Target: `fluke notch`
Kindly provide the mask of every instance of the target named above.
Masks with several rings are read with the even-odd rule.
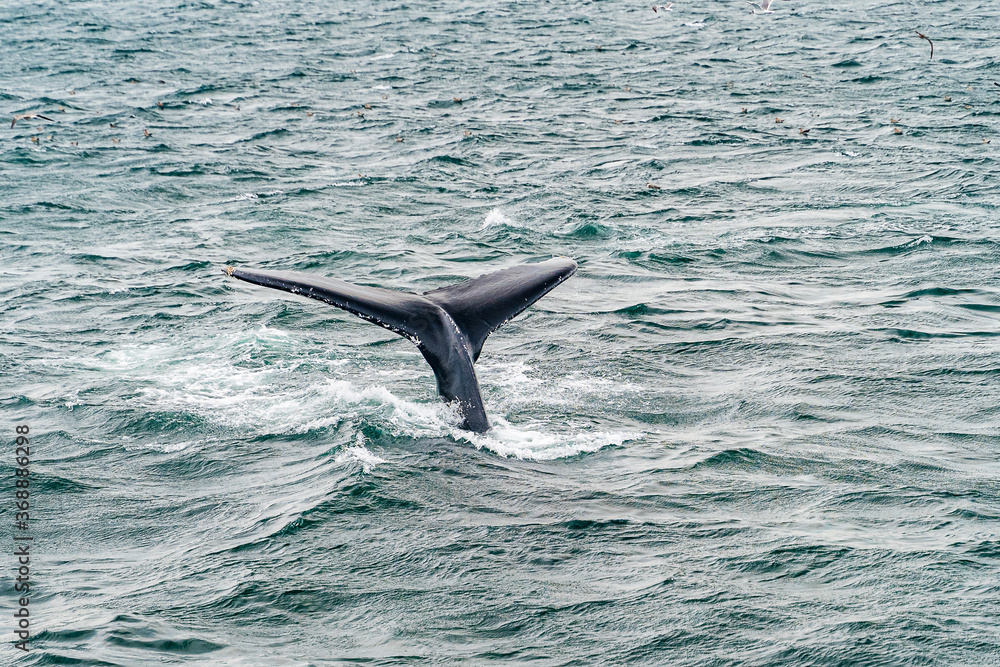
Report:
[[[485,433],[490,427],[483,404],[474,367],[487,336],[571,276],[577,269],[576,261],[566,258],[555,258],[541,263],[519,265],[419,295],[400,291],[355,285],[341,280],[297,272],[253,270],[225,267],[224,274],[241,280],[313,298],[345,310],[407,338],[416,345],[434,371],[439,393],[445,401],[456,404],[463,420],[460,428]]]

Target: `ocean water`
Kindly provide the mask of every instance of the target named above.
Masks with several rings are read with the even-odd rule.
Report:
[[[0,10],[0,107],[6,115],[45,114],[0,127],[0,430],[0,523],[4,530],[2,665],[155,665],[531,664],[542,665],[1000,665],[1000,218],[1000,46],[997,2],[777,2],[773,15],[752,14],[743,0],[678,1],[668,14],[640,2],[280,2],[86,1],[4,3]],[[461,431],[417,349],[402,338],[321,303],[227,279],[223,266],[301,270],[399,290],[423,291],[513,265],[557,256],[577,259],[579,273],[490,337],[477,368],[493,430],[480,436]],[[15,649],[14,444],[16,425],[31,428],[31,651]]]

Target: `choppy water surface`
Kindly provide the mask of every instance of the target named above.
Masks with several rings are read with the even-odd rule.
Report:
[[[367,664],[1000,665],[1000,555],[998,197],[1000,6],[994,2],[778,2],[774,15],[753,15],[742,0],[680,1],[669,15],[628,2],[147,2],[7,3],[0,11],[2,112],[51,116],[0,127],[0,367],[5,438],[22,422],[33,429],[35,572],[33,652],[2,651],[20,664]],[[492,336],[477,367],[494,430],[470,436],[436,396],[433,375],[409,342],[322,304],[225,279],[223,265],[302,270],[414,292],[555,254],[579,260],[579,274]],[[13,511],[6,489],[0,519],[9,527]],[[3,454],[2,478],[12,479],[13,457]]]

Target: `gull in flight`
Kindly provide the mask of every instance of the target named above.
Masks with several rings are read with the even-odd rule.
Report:
[[[16,115],[13,119],[11,125],[12,129],[18,120],[22,120],[41,119],[53,122],[55,122],[51,119],[40,114],[27,114],[23,115]]]
[[[760,2],[754,2],[750,0],[747,0],[748,3],[757,7],[761,11],[752,10],[751,13],[755,13],[768,14],[775,13],[770,8],[772,4],[773,0],[760,0]]]
[[[933,54],[934,50],[933,43],[927,36],[919,32],[920,31],[915,31],[918,36],[923,39],[929,42],[930,46],[930,59],[933,60]]]
[[[673,3],[668,3],[665,5],[658,5],[660,6],[654,5],[652,8],[655,14],[659,10],[668,11],[672,11]]]

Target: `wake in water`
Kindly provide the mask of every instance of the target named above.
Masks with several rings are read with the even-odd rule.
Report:
[[[283,434],[303,434],[352,423],[366,424],[399,438],[445,438],[470,443],[505,457],[542,460],[570,457],[623,443],[638,436],[634,433],[602,430],[534,420],[531,428],[517,427],[500,416],[491,431],[477,436],[456,427],[461,418],[451,405],[435,401],[413,401],[401,397],[379,384],[359,385],[358,368],[350,360],[309,357],[293,361],[304,342],[287,332],[263,326],[234,339],[219,334],[192,349],[186,344],[122,348],[100,356],[93,363],[92,370],[117,377],[126,387],[121,390],[134,396],[126,403],[131,411],[158,414],[180,414],[244,433],[244,437],[270,437]],[[527,366],[520,362],[504,366],[494,363],[488,367],[490,376],[506,387],[504,405],[551,401],[549,386],[526,375]],[[129,447],[147,447],[164,451],[178,451],[205,440],[154,441],[141,445],[130,442]],[[368,466],[385,462],[366,457],[361,440],[351,451]],[[577,388],[599,386],[601,381],[576,379]],[[342,377],[317,378],[331,373]]]

